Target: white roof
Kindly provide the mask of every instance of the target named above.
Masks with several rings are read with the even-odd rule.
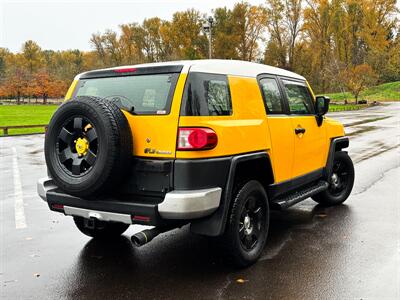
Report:
[[[183,65],[183,72],[200,72],[218,74],[224,74],[243,77],[256,77],[261,74],[271,74],[281,76],[285,76],[298,79],[305,80],[303,76],[283,69],[267,65],[245,61],[235,60],[206,59],[204,60],[188,60],[142,64],[130,66],[121,66],[102,70],[113,70],[133,67],[137,68],[144,67],[150,67],[174,65]],[[75,79],[78,79],[83,73],[76,76]]]

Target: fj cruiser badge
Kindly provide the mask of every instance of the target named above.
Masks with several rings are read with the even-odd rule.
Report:
[[[160,154],[169,155],[173,152],[164,150],[159,150],[151,148],[145,148],[144,151],[144,153],[149,154]]]

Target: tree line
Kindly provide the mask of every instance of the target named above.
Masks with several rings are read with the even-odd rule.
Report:
[[[224,7],[214,9],[211,14],[214,20],[212,28],[212,58],[235,59],[259,62],[291,70],[308,78],[316,92],[321,93],[351,90],[356,98],[365,86],[373,84],[400,80],[400,30],[396,5],[396,0],[266,0],[264,5],[252,5],[246,2],[236,3],[232,9]],[[172,20],[163,20],[157,17],[146,19],[141,23],[121,24],[118,31],[111,30],[92,34],[90,41],[93,50],[85,52],[78,50],[57,51],[43,50],[33,41],[25,42],[20,53],[12,53],[4,48],[0,48],[0,97],[15,97],[18,101],[22,97],[57,97],[65,94],[67,87],[75,75],[86,70],[121,65],[187,59],[202,59],[208,57],[208,37],[203,28],[208,16],[200,11],[190,9],[174,13]]]

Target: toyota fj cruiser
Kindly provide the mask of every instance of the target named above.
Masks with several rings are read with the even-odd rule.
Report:
[[[328,109],[330,99],[322,96],[315,97],[305,78],[289,71],[265,65],[239,61],[217,60],[201,60],[148,64],[91,71],[77,75],[66,96],[66,100],[53,115],[45,137],[45,156],[49,177],[38,180],[38,194],[47,202],[50,209],[73,217],[77,228],[85,234],[95,238],[105,238],[121,235],[132,223],[156,226],[132,236],[132,241],[137,245],[144,245],[161,232],[189,224],[192,232],[203,235],[217,237],[233,261],[240,266],[246,266],[256,262],[262,252],[267,238],[270,209],[285,209],[309,197],[322,205],[339,205],[347,199],[353,187],[354,171],[352,162],[344,148],[348,147],[349,141],[341,124],[324,116]]]

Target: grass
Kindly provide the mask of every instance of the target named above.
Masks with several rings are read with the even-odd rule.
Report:
[[[362,109],[368,107],[368,105],[362,104],[357,104],[359,105],[353,104],[346,104],[348,105],[343,104],[339,104],[331,103],[329,107],[329,112],[335,112],[346,111],[350,111]]]
[[[364,99],[371,101],[400,101],[400,81],[395,82],[387,83],[368,88],[360,94],[359,100]],[[343,102],[347,98],[348,101],[355,101],[354,97],[348,92],[343,93],[335,93],[327,94],[333,102]]]
[[[56,105],[0,105],[0,126],[27,125],[48,124],[52,115],[58,106]],[[44,128],[28,128],[24,129],[9,129],[9,135],[19,134],[38,133],[44,132]],[[0,135],[3,135],[3,131],[0,129]]]

